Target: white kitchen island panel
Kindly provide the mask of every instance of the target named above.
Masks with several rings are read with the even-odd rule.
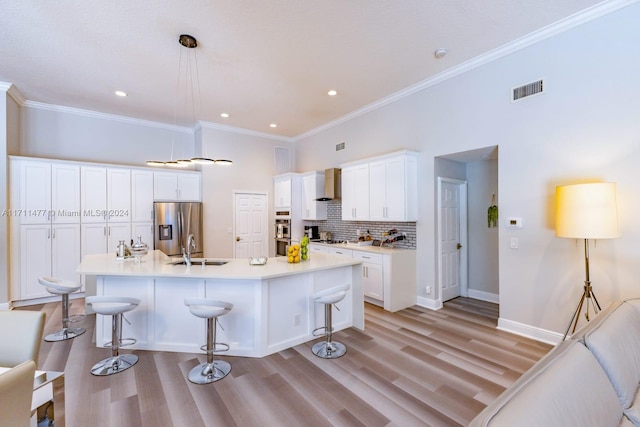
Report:
[[[364,330],[364,306],[359,262],[317,254],[315,261],[293,266],[278,258],[270,260],[271,268],[254,267],[244,271],[245,260],[230,260],[227,269],[216,266],[167,267],[168,258],[156,254],[146,257],[142,265],[124,265],[111,255],[88,255],[78,269],[80,273],[96,276],[96,295],[113,295],[134,297],[141,300],[140,306],[124,315],[131,323],[123,322],[123,337],[131,337],[138,341],[128,349],[201,353],[200,346],[206,342],[205,321],[192,315],[183,300],[189,297],[204,297],[234,303],[233,309],[219,320],[222,327],[217,329],[217,341],[230,344],[230,351],[221,354],[232,356],[262,357],[314,339],[313,330],[324,325],[324,306],[315,303],[312,297],[315,292],[350,283],[351,289],[338,305],[341,311],[333,310],[333,323],[335,332],[353,326]],[[111,317],[97,315],[96,344],[100,347],[111,340]],[[231,278],[233,272],[239,272],[237,279]]]

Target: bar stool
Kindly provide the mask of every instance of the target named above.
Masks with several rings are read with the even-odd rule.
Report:
[[[332,323],[332,306],[343,299],[350,288],[350,284],[347,284],[324,290],[318,292],[313,295],[315,302],[320,304],[324,304],[325,318],[325,326],[314,329],[313,336],[325,336],[327,340],[313,344],[312,351],[316,356],[327,359],[339,358],[346,353],[346,347],[341,343],[332,340],[332,334],[333,330]]]
[[[85,319],[85,314],[69,316],[69,294],[77,291],[81,288],[81,284],[76,282],[56,278],[43,276],[38,278],[38,282],[46,288],[49,293],[62,296],[62,329],[54,333],[48,335],[43,339],[48,342],[56,342],[74,338],[83,334],[86,330],[83,328],[69,328],[69,323],[75,323]]]
[[[189,307],[191,313],[195,316],[206,319],[207,335],[207,343],[200,348],[205,351],[207,356],[207,362],[198,365],[191,369],[188,375],[189,381],[196,384],[206,384],[221,380],[231,371],[231,366],[228,362],[221,360],[213,360],[214,352],[229,351],[229,345],[224,343],[218,343],[216,340],[216,324],[219,323],[218,318],[230,312],[233,307],[233,304],[221,301],[201,298],[188,298],[184,300],[185,305]],[[222,350],[217,348],[222,346]]]
[[[139,356],[132,354],[119,355],[119,347],[135,344],[136,340],[132,338],[122,338],[122,323],[123,313],[133,310],[140,304],[140,300],[135,298],[111,296],[91,296],[86,298],[86,304],[90,306],[98,314],[112,316],[112,341],[103,345],[106,347],[110,346],[112,351],[111,357],[102,360],[96,364],[91,368],[91,374],[98,376],[103,376],[115,374],[123,371],[136,364]]]

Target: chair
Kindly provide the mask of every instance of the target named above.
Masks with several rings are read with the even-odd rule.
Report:
[[[137,340],[130,338],[122,339],[122,323],[123,313],[133,310],[140,304],[140,300],[135,298],[112,296],[91,296],[86,298],[86,304],[90,306],[98,314],[112,316],[112,341],[104,346],[110,346],[112,350],[112,356],[103,360],[93,366],[91,370],[92,375],[103,376],[115,374],[123,371],[131,367],[136,364],[139,356],[132,354],[119,355],[119,348],[125,345],[133,345]]]
[[[0,425],[3,427],[25,427],[30,425],[31,413],[31,404],[32,400],[36,365],[34,361],[28,360],[16,366],[0,375]]]
[[[346,353],[346,348],[343,343],[332,341],[332,334],[333,330],[332,321],[332,309],[333,305],[345,298],[347,292],[350,288],[349,284],[323,290],[318,292],[313,295],[315,302],[320,304],[324,304],[325,324],[323,327],[317,328],[313,331],[313,336],[325,336],[326,340],[313,344],[312,351],[316,356],[327,359],[339,358]],[[319,335],[317,331],[323,331]]]
[[[0,311],[0,366],[5,367],[14,367],[26,361],[32,360],[37,364],[39,352],[43,334],[45,321],[45,313],[39,311],[11,310],[9,311]]]
[[[69,328],[69,322],[74,323],[82,320],[86,317],[82,315],[69,316],[69,294],[77,291],[81,288],[81,284],[74,282],[51,277],[39,277],[38,280],[41,285],[45,286],[49,293],[62,296],[62,329],[45,337],[45,341],[52,342],[61,341],[74,338],[85,333],[85,328]]]
[[[228,362],[220,360],[213,360],[213,353],[219,351],[226,351],[230,348],[228,344],[220,343],[216,342],[216,325],[218,322],[218,318],[230,312],[233,307],[233,304],[221,301],[201,298],[187,298],[184,302],[189,308],[192,314],[198,317],[206,319],[207,323],[207,343],[200,348],[206,352],[207,358],[207,363],[202,363],[191,369],[188,375],[189,381],[196,384],[206,384],[223,379],[231,370],[231,366]],[[220,346],[222,346],[221,350],[216,349]]]

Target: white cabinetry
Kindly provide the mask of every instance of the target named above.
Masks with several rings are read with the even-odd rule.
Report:
[[[81,203],[83,214],[82,223],[123,222],[129,222],[131,217],[131,181],[129,169],[106,168],[102,167],[82,166],[81,171]]]
[[[324,195],[324,172],[312,172],[302,175],[302,199],[303,203],[302,212],[302,220],[327,220],[327,203],[315,200]]]
[[[132,225],[131,223],[132,230],[131,237],[137,242],[137,236],[141,236],[143,242],[147,244],[151,250],[154,246],[153,229],[153,210],[154,196],[153,198],[154,183],[153,172],[145,170],[131,170],[131,177],[132,205]]]
[[[383,267],[382,263],[383,255],[359,251],[353,251],[353,258],[358,259],[362,261],[362,269],[363,291],[365,296],[380,301],[381,304],[384,299],[384,288]]]
[[[154,200],[161,201],[201,201],[201,174],[193,172],[166,172],[154,172]]]
[[[352,255],[353,251],[349,249],[345,249],[342,247],[335,247],[331,246],[327,248],[328,250],[328,254],[337,256],[341,256],[345,257],[352,258]]]
[[[342,220],[369,220],[369,164],[359,164],[357,165],[349,166],[342,169]]]
[[[19,234],[19,241],[17,245],[12,242],[11,247],[19,253],[13,265],[19,272],[19,295],[24,299],[51,296],[38,282],[38,276],[55,276],[67,280],[78,281],[79,275],[75,274],[75,270],[80,261],[79,235],[80,231],[80,168],[76,165],[64,163],[55,163],[40,161],[11,161],[12,177],[18,169],[19,193],[11,195],[12,208],[15,213],[11,223],[12,231]]]
[[[119,240],[123,240],[129,244],[131,239],[131,171],[127,169],[85,166],[81,167],[82,190],[81,201],[84,214],[82,218],[82,242],[81,249],[82,257],[93,254],[115,252]]]
[[[378,160],[370,163],[369,168],[370,221],[417,221],[417,158],[412,155],[404,154]]]
[[[283,208],[291,208],[292,192],[292,178],[289,174],[287,175],[274,177],[274,208],[278,209]]]
[[[309,250],[311,254],[316,253],[323,253],[327,254],[328,252],[328,248],[325,246],[313,244],[309,244]]]
[[[344,165],[342,169],[342,220],[404,222],[417,221],[417,153],[405,150],[403,151]]]

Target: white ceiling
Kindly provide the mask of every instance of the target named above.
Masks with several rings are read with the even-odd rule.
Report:
[[[116,0],[97,2],[82,0],[0,0],[0,81],[13,83],[26,100],[191,127],[194,119],[292,138],[332,121],[599,3],[601,0],[285,0]],[[178,68],[182,53],[182,83],[188,74],[184,68],[189,51],[197,56],[201,103],[196,94],[195,111],[188,107],[187,89],[178,89]],[[197,37],[199,45],[194,51],[179,46],[177,39],[183,32]],[[440,47],[449,50],[444,58],[436,59],[433,52]],[[114,90],[126,90],[127,98],[115,97]],[[328,89],[338,90],[338,96],[328,97]],[[231,115],[226,120],[220,117],[222,111]]]

